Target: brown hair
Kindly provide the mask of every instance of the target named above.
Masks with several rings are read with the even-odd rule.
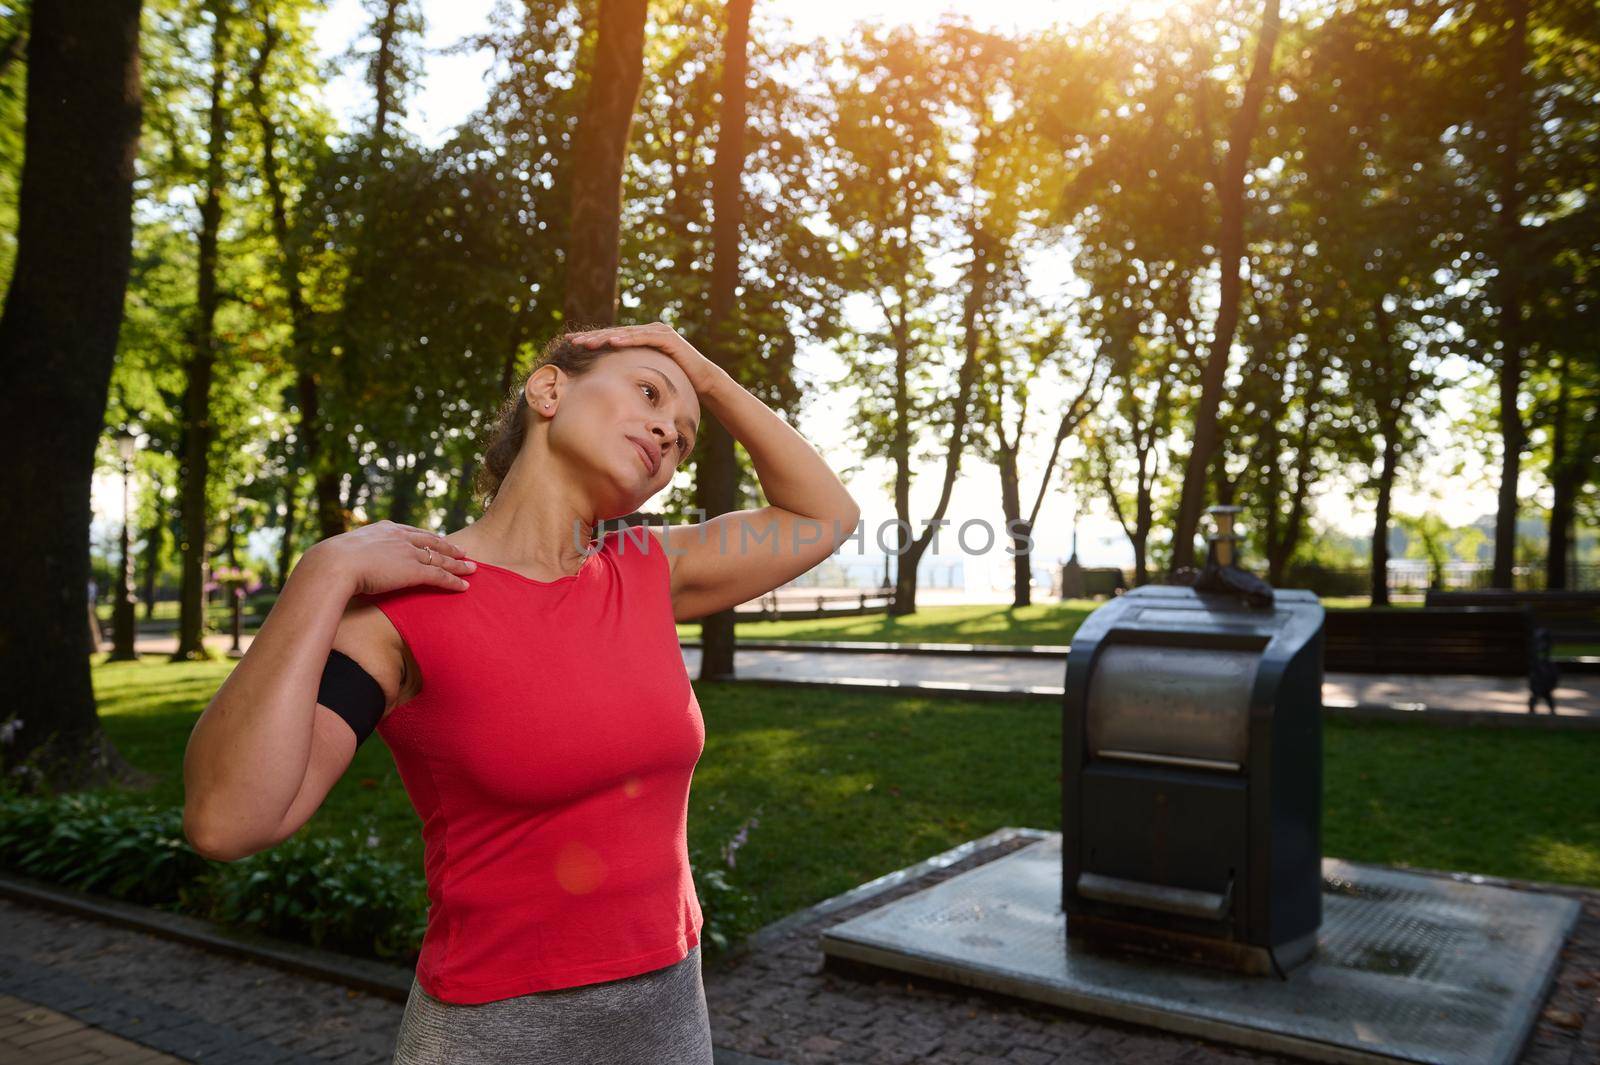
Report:
[[[476,474],[474,488],[485,509],[491,503],[522,447],[528,431],[530,415],[525,389],[527,377],[544,365],[555,365],[571,377],[579,377],[591,371],[599,358],[616,349],[605,347],[591,348],[572,343],[571,335],[604,326],[590,326],[575,326],[558,334],[548,342],[534,364],[502,402],[495,418],[487,433],[483,459]]]

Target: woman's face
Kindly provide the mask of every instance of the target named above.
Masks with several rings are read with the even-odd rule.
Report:
[[[700,419],[699,400],[685,373],[672,357],[649,347],[626,347],[603,353],[590,372],[577,377],[564,375],[548,426],[550,450],[582,473],[583,483],[593,486],[597,503],[605,514],[629,514],[667,485],[694,445]],[[544,400],[542,396],[529,396],[536,409]]]

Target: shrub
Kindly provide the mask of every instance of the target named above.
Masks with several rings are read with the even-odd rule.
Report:
[[[334,951],[413,966],[427,925],[426,881],[420,870],[374,853],[378,838],[372,825],[363,822],[344,835],[295,835],[266,851],[229,863],[209,861],[195,852],[182,832],[182,809],[139,805],[110,791],[51,796],[25,796],[13,790],[0,790],[0,867],[35,879],[174,912],[179,912]],[[724,950],[753,914],[754,900],[731,884],[717,864],[691,860],[705,922],[701,938]]]
[[[270,849],[231,863],[219,863],[210,876],[184,893],[182,909],[219,922],[336,951],[413,964],[426,927],[427,900],[425,878],[407,866],[372,854],[370,829],[358,827],[348,836],[293,836]]]
[[[26,797],[14,794],[0,795],[0,865],[37,879],[138,903],[153,904],[175,899],[181,887],[205,875],[209,863],[191,848],[182,832],[182,811],[133,807],[100,793],[76,793],[53,797]]]

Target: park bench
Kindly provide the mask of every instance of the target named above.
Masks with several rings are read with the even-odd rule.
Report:
[[[1425,607],[1529,607],[1532,611],[1535,625],[1548,631],[1553,642],[1600,642],[1600,591],[1529,591],[1497,589],[1466,591],[1428,590],[1425,600]]]
[[[1530,713],[1541,699],[1554,711],[1555,666],[1550,662],[1548,636],[1541,639],[1528,606],[1457,606],[1401,609],[1328,610],[1324,630],[1324,667],[1326,671],[1365,674],[1447,674],[1526,677],[1530,687]]]
[[[869,590],[806,594],[796,591],[781,597],[772,591],[754,601],[763,620],[803,620],[887,612],[892,609],[895,599],[895,590],[891,587]],[[757,612],[746,605],[741,607],[741,611]]]

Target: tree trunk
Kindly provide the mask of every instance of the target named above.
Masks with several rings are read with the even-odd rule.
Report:
[[[292,458],[284,482],[284,517],[274,583],[275,590],[281,591],[292,569],[294,546],[298,522],[298,491],[299,481],[298,466]]]
[[[1553,491],[1548,537],[1546,565],[1546,588],[1552,590],[1569,588],[1572,584],[1573,530],[1578,497],[1586,481],[1592,476],[1598,423],[1593,420],[1583,423],[1586,431],[1580,432],[1576,441],[1572,439],[1572,426],[1569,420],[1570,361],[1564,354],[1559,368],[1560,384],[1554,420],[1549,478]]]
[[[1498,259],[1494,290],[1499,304],[1498,327],[1502,348],[1498,378],[1499,418],[1502,440],[1501,478],[1498,492],[1491,587],[1512,589],[1516,542],[1517,490],[1526,431],[1518,405],[1522,376],[1525,338],[1522,322],[1522,196],[1519,173],[1525,115],[1524,78],[1527,50],[1527,0],[1511,0],[1510,9],[1512,24],[1504,52],[1498,104],[1502,118],[1501,144],[1503,148],[1498,195]]]
[[[352,514],[358,510],[365,511],[369,509],[368,501],[372,494],[372,480],[363,472],[360,476],[351,478],[351,497],[349,502],[348,509]],[[367,521],[373,520],[369,513]]]
[[[1031,525],[1023,521],[1021,513],[1019,475],[1016,449],[1010,448],[999,451],[997,465],[1000,475],[1002,514],[1007,529],[1019,528],[1019,536],[1011,538],[1013,545],[1013,607],[1024,607],[1031,604],[1031,556],[1023,550],[1025,543],[1020,534],[1031,529]]]
[[[989,264],[992,260],[992,245],[987,233],[975,221],[968,226],[972,258],[966,269],[966,287],[962,314],[963,360],[958,372],[940,497],[923,533],[912,540],[898,568],[895,603],[891,616],[914,614],[917,566],[944,522],[965,447],[969,421],[971,396],[977,380],[980,351],[979,314],[988,302],[990,290]],[[896,448],[907,448],[897,456],[896,500],[898,514],[910,532],[908,440],[897,439]],[[903,390],[896,403],[903,404],[907,365],[904,355],[910,345],[903,338],[896,348],[903,354],[897,361],[897,387]],[[897,420],[902,433],[906,422],[903,416]]]
[[[199,238],[196,320],[193,328],[192,351],[186,370],[180,487],[184,542],[180,546],[182,565],[178,643],[172,661],[209,659],[202,641],[205,627],[203,585],[208,525],[207,494],[209,451],[213,435],[210,413],[210,393],[217,355],[215,320],[219,301],[217,289],[218,251],[228,120],[224,94],[226,84],[228,13],[224,5],[214,5],[205,191],[200,206],[201,227]]]
[[[1397,470],[1399,449],[1397,422],[1390,421],[1381,426],[1384,442],[1378,481],[1378,492],[1371,548],[1370,606],[1389,606],[1387,574],[1392,492]]]
[[[323,460],[318,387],[314,372],[313,327],[300,282],[301,266],[298,249],[292,238],[287,202],[275,153],[279,130],[267,110],[263,78],[270,55],[282,38],[269,21],[263,23],[263,43],[251,73],[251,101],[262,137],[262,170],[269,197],[273,233],[279,250],[280,282],[285,290],[291,326],[291,359],[299,369],[296,379],[298,461],[315,476]],[[295,521],[297,467],[291,464],[285,539],[280,554],[280,583],[286,579],[292,552]],[[328,532],[331,513],[322,513],[323,537],[343,531],[342,513],[337,520],[338,529]]]
[[[647,0],[599,0],[598,30],[585,103],[578,122],[572,154],[572,198],[565,268],[564,318],[568,328],[601,327],[616,322],[622,178],[628,140],[641,86]]]
[[[32,558],[13,569],[0,609],[0,673],[16,730],[0,750],[0,770],[23,789],[71,790],[119,781],[141,787],[149,778],[129,767],[101,731],[85,647],[85,601],[89,573],[90,488],[109,389],[131,259],[133,177],[141,124],[140,0],[105,0],[88,19],[73,4],[36,4],[30,30],[15,267],[0,322],[0,363],[7,385],[0,393],[0,443],[11,460],[0,465],[0,495],[14,503],[12,523]]]
[[[452,498],[446,513],[443,527],[446,532],[464,527],[472,497],[472,484],[476,470],[475,460],[469,460],[466,466],[457,476],[452,493]]]
[[[164,510],[161,506],[161,482],[153,478],[152,491],[156,509],[154,518],[145,533],[141,564],[142,568],[142,593],[144,621],[153,620],[158,574],[166,542],[167,522]]]
[[[746,157],[747,89],[749,24],[753,0],[730,0],[725,9],[726,18],[719,135],[712,168],[713,248],[708,320],[705,331],[708,357],[738,379],[740,370],[734,339],[738,332],[734,315],[740,266],[744,206],[740,190]],[[705,439],[697,464],[696,503],[706,519],[734,510],[740,487],[734,438],[710,412],[704,412],[700,431]],[[701,619],[701,680],[735,675],[735,611],[731,608]]]
[[[1240,271],[1245,262],[1244,232],[1245,180],[1252,141],[1272,71],[1273,55],[1280,25],[1279,0],[1266,0],[1263,22],[1241,104],[1231,119],[1224,175],[1217,191],[1221,212],[1217,255],[1221,268],[1219,306],[1206,362],[1202,370],[1202,394],[1196,414],[1193,442],[1187,462],[1174,537],[1172,569],[1194,565],[1194,541],[1204,503],[1207,475],[1218,441],[1218,410],[1239,314],[1242,290]]]
[[[1292,560],[1304,533],[1308,496],[1313,481],[1312,454],[1315,445],[1316,411],[1324,378],[1321,366],[1313,366],[1311,370],[1313,377],[1303,401],[1305,406],[1305,419],[1295,453],[1292,488],[1288,511],[1276,552],[1269,556],[1269,583],[1276,585],[1282,583],[1288,564]]]
[[[425,475],[425,466],[416,455],[411,455],[409,465],[396,464],[390,507],[390,512],[384,516],[399,524],[415,524],[413,517],[420,495],[421,483]]]
[[[394,88],[399,10],[406,0],[387,0],[384,10],[377,27],[378,48],[374,60],[375,113],[373,134],[374,144],[379,154],[389,135],[390,117],[394,110],[395,86]]]

